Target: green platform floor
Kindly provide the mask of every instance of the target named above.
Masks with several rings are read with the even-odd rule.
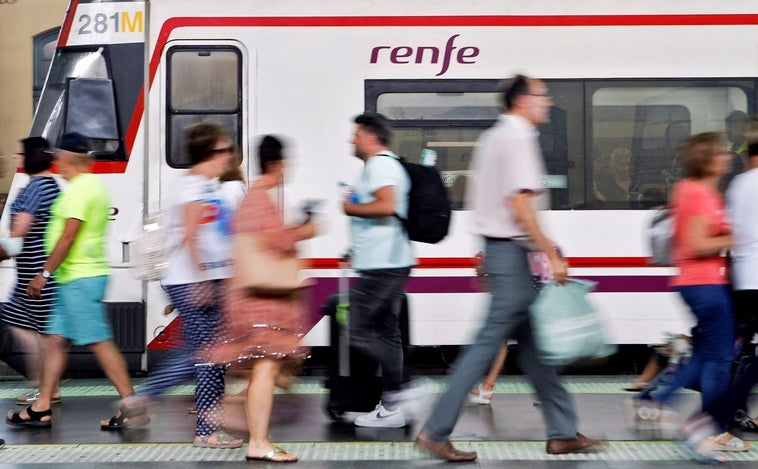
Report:
[[[503,377],[498,381],[492,406],[465,406],[452,438],[458,448],[478,451],[479,460],[454,467],[509,468],[633,468],[644,467],[689,468],[696,464],[669,439],[674,435],[633,427],[628,405],[632,394],[622,390],[630,376],[567,376],[562,380],[576,402],[582,433],[607,439],[608,443],[597,451],[585,454],[554,456],[545,453],[544,426],[538,406],[534,406],[531,388],[522,376]],[[100,467],[210,468],[223,467],[277,467],[270,463],[244,463],[245,449],[217,450],[194,448],[190,443],[194,429],[194,417],[186,412],[194,391],[193,385],[178,386],[150,411],[154,421],[146,428],[125,432],[104,432],[99,430],[98,420],[109,415],[116,394],[106,380],[73,379],[62,382],[63,405],[53,407],[54,419],[53,429],[21,429],[0,425],[0,437],[9,443],[0,452],[0,467],[86,469]],[[322,386],[323,378],[303,377],[290,392],[276,395],[271,428],[271,439],[301,459],[295,467],[313,469],[320,468],[377,469],[451,466],[416,450],[412,442],[422,422],[415,422],[407,429],[360,429],[351,425],[331,423],[321,409],[327,391]],[[23,380],[0,381],[0,410],[18,410],[14,398],[28,390]],[[728,467],[758,467],[758,434],[741,434],[756,447],[745,453],[730,453]],[[430,392],[429,405],[445,388],[445,377],[419,379]],[[686,415],[698,406],[698,393],[685,392],[680,403],[681,415]],[[229,379],[228,394],[244,390],[244,383]],[[227,412],[241,414],[241,408],[228,408]],[[142,380],[134,380],[138,389]],[[236,431],[244,437],[244,429]]]

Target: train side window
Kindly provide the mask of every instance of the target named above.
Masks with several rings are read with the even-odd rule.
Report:
[[[389,119],[394,130],[392,147],[395,152],[411,161],[419,162],[422,154],[431,151],[436,153],[436,164],[448,189],[454,210],[464,210],[466,187],[475,176],[468,170],[479,134],[494,123],[501,112],[500,94],[497,90],[498,80],[453,80],[417,81],[368,80],[366,109],[381,113]],[[584,179],[582,159],[583,150],[581,82],[548,83],[556,101],[551,113],[551,122],[540,127],[540,142],[548,171],[546,183],[551,190],[551,205],[555,208],[562,208],[582,202]]]
[[[423,154],[435,154],[435,165],[439,170],[449,193],[453,210],[464,209],[466,187],[472,176],[469,169],[472,154],[480,133],[494,122],[498,115],[497,94],[492,92],[462,91],[445,90],[444,87],[438,91],[425,91],[389,92],[379,94],[376,101],[377,111],[389,119],[394,129],[391,145],[396,153],[413,162],[420,162]]]
[[[588,205],[600,208],[648,208],[667,203],[674,183],[681,175],[677,152],[678,145],[691,135],[705,131],[726,132],[727,117],[736,110],[746,112],[748,108],[748,95],[742,87],[712,84],[706,85],[682,83],[679,87],[665,82],[649,86],[632,86],[629,82],[601,85],[590,93],[592,123],[590,128],[593,159],[591,192],[587,194]]]
[[[241,67],[242,62],[239,50],[231,46],[213,46],[209,47],[189,46],[175,46],[168,51],[167,86],[167,149],[166,156],[168,164],[175,168],[184,168],[190,165],[184,153],[183,130],[189,125],[206,120],[212,121],[223,126],[229,130],[234,141],[240,144],[241,128]]]

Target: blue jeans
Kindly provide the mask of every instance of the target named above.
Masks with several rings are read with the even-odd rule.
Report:
[[[697,319],[697,323],[693,330],[693,349],[692,356],[678,367],[674,381],[671,385],[653,393],[653,400],[667,405],[677,390],[698,385],[701,391],[702,407],[703,412],[710,412],[729,388],[732,361],[734,357],[735,323],[729,291],[727,285],[695,285],[678,287],[678,291]]]
[[[350,340],[351,347],[380,364],[382,373],[383,399],[390,393],[401,390],[403,382],[403,357],[402,342],[399,319],[404,291],[410,272],[410,267],[368,270],[361,271],[355,288],[351,290],[349,316]]]
[[[521,365],[535,389],[542,403],[540,407],[545,423],[548,438],[576,439],[577,430],[577,417],[572,399],[559,382],[556,369],[541,362],[538,357],[527,307],[537,298],[525,250],[515,243],[504,240],[487,240],[485,251],[485,265],[490,282],[491,298],[488,314],[473,343],[456,359],[451,375],[448,380],[448,389],[438,400],[430,416],[424,425],[424,429],[434,441],[443,442],[447,440],[457,421],[463,404],[470,390],[485,374],[490,367],[503,341],[509,338],[517,339],[519,344]]]

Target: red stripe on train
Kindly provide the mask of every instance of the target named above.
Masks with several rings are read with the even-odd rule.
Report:
[[[627,268],[652,267],[651,261],[649,257],[568,257],[569,267],[576,268]],[[444,257],[438,258],[418,258],[416,268],[433,269],[473,268],[475,264],[474,258],[464,257],[460,258]],[[335,269],[339,268],[339,259],[335,258],[308,258],[304,260],[307,269]]]

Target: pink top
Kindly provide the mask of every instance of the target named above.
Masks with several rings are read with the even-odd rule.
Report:
[[[673,278],[672,286],[726,284],[726,258],[718,254],[696,257],[691,247],[688,243],[688,235],[685,231],[691,217],[704,217],[707,222],[707,234],[711,236],[726,234],[730,232],[730,227],[725,218],[725,209],[722,197],[716,189],[702,183],[689,180],[682,180],[674,186],[671,204],[673,209],[674,219],[673,256],[674,263],[680,270],[678,275]]]
[[[224,316],[225,341],[215,345],[210,354],[211,360],[218,363],[241,363],[254,358],[268,357],[297,360],[305,357],[310,351],[305,347],[301,347],[300,341],[307,331],[308,323],[302,297],[298,295],[283,297],[260,297],[249,294],[246,289],[240,287],[240,280],[236,273],[229,281],[229,288]],[[233,228],[235,233],[258,233],[270,248],[283,253],[295,250],[294,228],[283,226],[281,215],[263,187],[258,184],[253,184],[236,211]]]

